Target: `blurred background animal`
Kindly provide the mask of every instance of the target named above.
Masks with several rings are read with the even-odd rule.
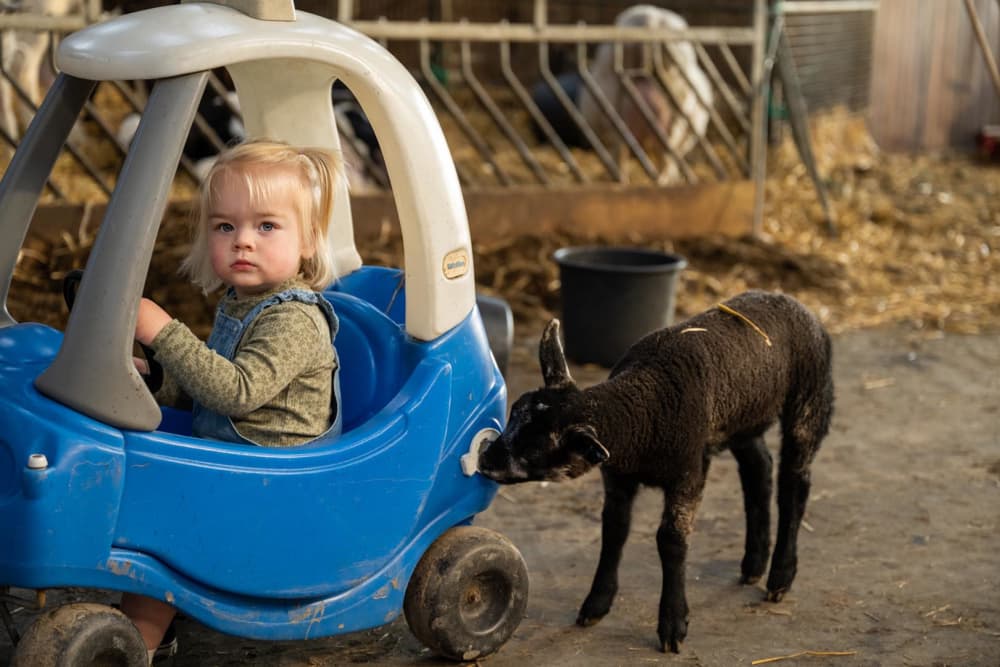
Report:
[[[648,155],[659,163],[661,184],[680,181],[680,171],[657,135],[657,130],[666,138],[672,152],[679,157],[686,156],[705,134],[710,118],[708,108],[714,101],[713,86],[698,62],[694,48],[690,42],[679,40],[651,46],[641,43],[628,43],[623,46],[620,67],[616,65],[615,45],[603,42],[597,49],[590,63],[589,71],[599,92],[621,118],[625,126]],[[576,105],[585,122],[592,128],[603,145],[619,154],[619,164],[627,146],[597,98],[576,70],[559,74],[558,84]],[[569,146],[589,148],[590,143],[547,83],[543,81],[535,85],[532,92],[534,101],[562,141]],[[687,21],[675,12],[650,5],[635,5],[618,15],[614,25],[623,27],[684,30],[689,27]],[[652,48],[663,48],[662,67],[658,71]],[[622,77],[628,77],[637,94],[638,103],[629,93]],[[653,120],[652,125],[639,108],[644,105]],[[545,138],[539,131],[538,139]]]

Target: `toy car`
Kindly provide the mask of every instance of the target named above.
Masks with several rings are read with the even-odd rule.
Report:
[[[469,231],[458,179],[441,129],[425,96],[405,68],[380,45],[343,25],[293,9],[291,0],[229,0],[228,4],[193,2],[128,14],[69,35],[58,49],[59,74],[0,184],[0,460],[0,588],[47,589],[68,586],[134,592],[167,601],[188,616],[221,632],[256,639],[315,638],[382,625],[404,613],[414,634],[437,653],[468,660],[497,650],[517,628],[526,604],[528,581],[524,561],[514,545],[497,533],[467,524],[490,504],[497,487],[460,462],[504,427],[506,390],[476,304]],[[340,191],[332,221],[330,248],[343,275],[326,293],[341,320],[335,344],[342,362],[343,435],[296,448],[256,448],[191,437],[189,413],[158,407],[130,360],[137,307],[170,185],[209,70],[226,66],[236,85],[248,133],[304,145],[339,146],[329,93],[338,78],[354,91],[378,136],[393,187],[404,243],[405,270],[363,266],[354,242],[348,196]],[[64,333],[38,323],[16,323],[5,307],[13,268],[46,178],[96,80],[156,79],[146,112],[124,162]],[[126,617],[108,606],[85,603],[43,613],[16,645],[15,665],[90,664],[94,656],[112,657],[116,664],[146,664],[141,638]],[[8,612],[0,606],[0,614],[16,642]]]

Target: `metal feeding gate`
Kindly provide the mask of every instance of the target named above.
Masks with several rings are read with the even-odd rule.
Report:
[[[648,197],[689,187],[700,188],[700,198],[736,202],[743,232],[748,230],[754,200],[758,229],[764,172],[769,25],[767,0],[678,0],[638,6],[619,0],[428,0],[422,3],[393,0],[296,0],[297,9],[334,18],[378,40],[412,71],[438,113],[467,196],[479,192],[543,192],[551,202],[556,192],[572,198],[592,190],[606,199],[640,190]],[[107,200],[127,145],[121,126],[124,115],[141,112],[146,98],[141,82],[102,82],[82,118],[86,130],[66,147],[74,177],[93,183],[84,196],[68,190],[63,181],[49,183],[54,201]],[[0,132],[5,147],[16,145],[19,130],[39,99],[25,82],[22,52],[44,40],[51,54],[60,35],[101,19],[99,0],[21,0],[22,10],[67,11],[63,16],[0,13],[0,47],[8,110],[13,104],[22,122],[5,121]],[[334,86],[332,93],[355,197],[383,192],[390,186],[376,144],[348,91]],[[221,149],[235,135],[221,131],[218,118],[199,115],[191,132],[210,153]],[[239,121],[238,111],[221,71],[205,91],[225,117]],[[190,153],[181,160],[179,179],[191,195],[203,171]],[[801,13],[862,4],[831,1],[778,3]],[[111,113],[102,101],[112,97],[117,105]],[[52,73],[51,56],[39,61]],[[648,211],[663,210],[662,198]],[[468,201],[474,223],[476,201]],[[385,209],[370,212],[385,217]]]
[[[408,57],[447,124],[459,130],[453,152],[473,151],[484,167],[476,169],[460,158],[461,176],[465,184],[478,186],[551,185],[603,181],[663,184],[748,177],[753,95],[747,63],[753,62],[754,30],[751,24],[728,27],[677,27],[664,22],[665,9],[631,8],[625,2],[559,3],[536,0],[530,7],[530,22],[467,20],[451,22],[357,19],[349,2],[341,2],[339,19],[386,43],[393,52],[407,54],[407,44],[416,44],[416,55]],[[601,24],[551,22],[550,15],[580,18],[589,7]],[[515,3],[492,3],[495,16],[527,14]],[[490,3],[467,3],[480,17],[489,16]],[[752,20],[753,12],[744,8],[728,12],[741,20]],[[631,13],[629,23],[614,24],[615,16],[624,10]],[[630,174],[625,160],[635,162]]]

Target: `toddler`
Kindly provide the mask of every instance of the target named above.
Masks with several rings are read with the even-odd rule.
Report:
[[[226,286],[207,345],[152,301],[142,298],[137,316],[136,339],[151,348],[164,370],[164,383],[155,396],[161,404],[192,408],[192,432],[195,436],[245,444],[278,447],[299,445],[340,429],[338,357],[332,344],[339,324],[332,308],[320,293],[334,278],[334,269],[325,245],[336,185],[343,173],[340,158],[331,152],[268,141],[250,141],[222,153],[204,180],[192,248],[181,269],[207,292]],[[174,608],[160,600],[124,593],[121,607],[143,634],[151,659],[174,615]]]

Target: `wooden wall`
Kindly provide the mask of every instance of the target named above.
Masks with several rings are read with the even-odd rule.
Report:
[[[964,4],[961,0],[881,0],[876,19],[873,62],[870,116],[872,135],[883,149],[906,151],[973,151],[975,134],[983,125],[1000,123],[1000,99],[990,78]],[[996,0],[975,0],[975,5],[996,58],[1000,58],[1000,5]]]

